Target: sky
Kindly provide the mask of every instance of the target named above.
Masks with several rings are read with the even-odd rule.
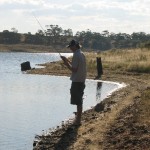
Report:
[[[46,30],[46,25],[57,25],[63,29],[63,30],[72,29],[73,33],[90,30],[94,32],[102,33],[103,31],[107,30],[111,33],[126,33],[131,34],[134,32],[144,32],[149,35],[150,31],[150,0],[73,0],[15,0],[0,0],[0,32],[3,32],[3,30],[7,30],[11,31],[12,27],[18,30],[18,33],[26,33],[31,32],[32,34],[36,33],[40,28]],[[37,23],[40,22],[41,26]]]

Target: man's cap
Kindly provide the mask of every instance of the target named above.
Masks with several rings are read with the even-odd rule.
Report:
[[[81,48],[81,45],[79,44],[80,43],[75,40],[71,40],[70,42],[66,47],[68,48],[72,46],[80,46]]]

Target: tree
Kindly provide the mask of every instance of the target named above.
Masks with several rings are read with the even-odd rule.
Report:
[[[42,30],[38,30],[36,34],[37,35],[44,35],[45,34]]]
[[[2,33],[2,37],[4,45],[5,44],[16,44],[20,42],[20,39],[21,35],[17,33],[11,32],[7,31],[9,30],[4,30]]]
[[[108,30],[104,30],[102,34],[104,37],[109,37],[109,31]]]
[[[58,43],[59,43],[59,41],[62,34],[63,36],[63,32],[62,28],[57,25],[46,25],[47,31],[46,30],[46,35],[50,37],[51,44],[55,44],[54,45]]]
[[[73,35],[72,29],[66,29],[68,30],[63,30],[63,36],[70,37],[74,36]]]
[[[13,27],[11,28],[12,32],[17,33],[18,33],[18,30],[15,28]]]

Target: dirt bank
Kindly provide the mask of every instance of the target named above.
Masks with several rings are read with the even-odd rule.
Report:
[[[44,136],[36,136],[36,139],[38,139],[38,142],[34,142],[34,150],[69,150],[84,150],[82,149],[91,150],[97,150],[106,149],[104,150],[116,149],[120,150],[121,149],[146,149],[148,150],[150,146],[150,124],[149,117],[150,113],[149,109],[150,104],[148,100],[150,99],[150,78],[149,74],[130,73],[124,72],[117,72],[110,70],[105,70],[101,80],[105,80],[119,82],[125,82],[128,86],[120,90],[115,92],[109,97],[92,109],[87,111],[83,113],[82,118],[82,125],[78,127],[73,126],[70,124],[65,124],[60,127],[56,127],[56,130]],[[38,74],[59,75],[69,75],[69,73],[64,66],[60,63],[50,63],[52,64],[47,64],[45,69],[37,69],[27,72],[30,73]],[[144,103],[143,95],[145,95],[145,91],[148,93],[147,96],[149,99]],[[94,78],[95,74],[89,73],[87,78]],[[148,116],[145,118],[141,116]],[[137,119],[140,117],[142,119]]]
[[[45,53],[43,52],[48,53],[64,52],[69,52],[69,50],[67,50],[61,47],[55,47],[55,48],[51,46],[41,45],[25,44],[21,43],[23,44],[0,44],[0,52],[21,52],[36,53]]]

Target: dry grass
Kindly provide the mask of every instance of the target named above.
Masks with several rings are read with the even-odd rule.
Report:
[[[103,65],[103,66],[105,69],[109,69],[117,71],[117,70],[120,71],[134,72],[143,73],[150,73],[150,50],[142,49],[144,50],[138,49],[133,49],[131,50],[112,50],[104,52],[98,53],[99,54],[93,53],[88,53],[86,54],[87,58],[88,69],[91,70],[95,70],[96,66],[96,57],[101,57]]]
[[[116,70],[121,70],[131,72],[137,72],[150,73],[150,51],[145,49],[146,50],[137,49],[134,49],[130,50],[112,50],[108,52],[105,52],[99,55],[101,56],[105,66],[111,69]]]

